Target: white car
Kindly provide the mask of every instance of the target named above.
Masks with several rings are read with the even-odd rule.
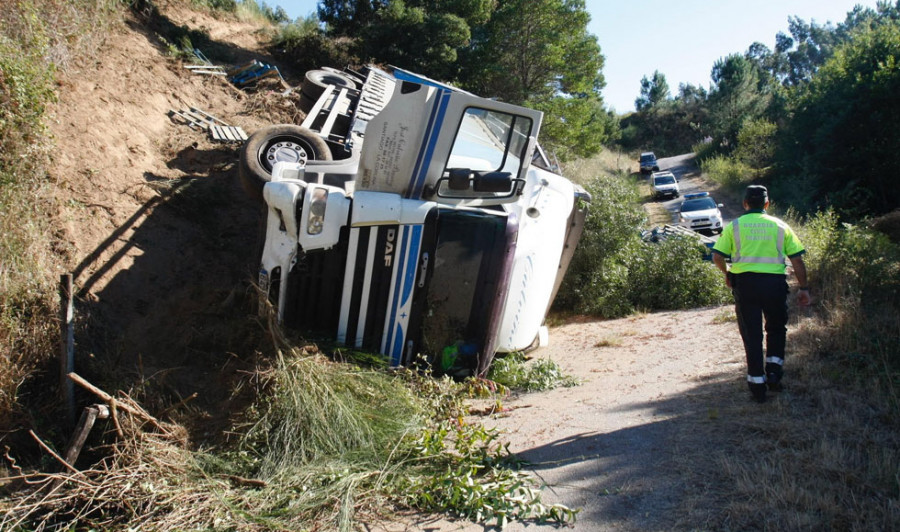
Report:
[[[721,203],[717,204],[707,192],[684,194],[684,200],[680,207],[679,216],[679,224],[683,227],[696,231],[701,232],[707,231],[718,234],[722,232],[723,226],[723,218],[720,210],[723,206]]]
[[[652,194],[653,198],[670,197],[677,198],[680,194],[679,186],[675,176],[672,172],[666,171],[652,173],[650,179],[650,183],[652,190]]]

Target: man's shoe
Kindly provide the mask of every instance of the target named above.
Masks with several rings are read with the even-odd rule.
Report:
[[[762,383],[748,383],[753,400],[758,403],[765,403],[766,399],[767,385]]]
[[[767,373],[766,378],[766,383],[769,391],[774,392],[781,392],[783,388],[782,382],[783,374],[780,370],[776,372],[771,372]]]

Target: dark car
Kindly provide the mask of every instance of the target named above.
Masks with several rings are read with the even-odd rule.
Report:
[[[659,168],[656,156],[653,152],[643,152],[640,156],[640,173],[648,173],[652,172],[659,171]]]

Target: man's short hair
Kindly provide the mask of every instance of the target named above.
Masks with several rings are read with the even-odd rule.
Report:
[[[746,201],[749,208],[754,209],[760,209],[764,208],[766,203],[768,200],[768,194],[766,186],[756,185],[751,185],[746,188],[744,196],[744,201]]]

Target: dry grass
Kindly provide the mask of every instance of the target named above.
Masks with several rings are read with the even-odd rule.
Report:
[[[601,339],[594,344],[594,347],[620,347],[623,343],[622,338],[615,336],[607,337]]]
[[[574,160],[562,165],[563,174],[571,180],[579,184],[584,185],[590,181],[600,172],[608,174],[625,176],[637,172],[638,168],[637,162],[626,154],[606,148],[598,154],[590,158]]]
[[[729,307],[725,307],[720,310],[713,318],[712,323],[716,324],[729,323],[735,323],[737,320],[735,312],[733,308]]]
[[[647,227],[656,227],[674,223],[673,222],[672,215],[670,211],[661,203],[650,201],[642,205],[648,216]],[[641,190],[643,195],[643,186]],[[649,191],[647,194],[649,198]]]
[[[685,459],[679,466],[686,481],[695,487],[681,512],[678,528],[722,530],[900,530],[900,408],[895,348],[900,337],[900,320],[894,307],[867,308],[848,291],[850,274],[832,275],[816,266],[810,272],[818,304],[815,311],[795,309],[788,341],[785,389],[762,406],[749,402],[744,382],[732,380],[711,384],[697,393],[708,415],[683,420],[680,445],[685,451]],[[710,449],[709,442],[715,442],[717,452],[696,455],[692,448]],[[893,282],[888,274],[881,279],[883,290],[889,290]],[[721,322],[734,320],[732,311],[723,312]],[[722,403],[722,396],[738,398]]]

